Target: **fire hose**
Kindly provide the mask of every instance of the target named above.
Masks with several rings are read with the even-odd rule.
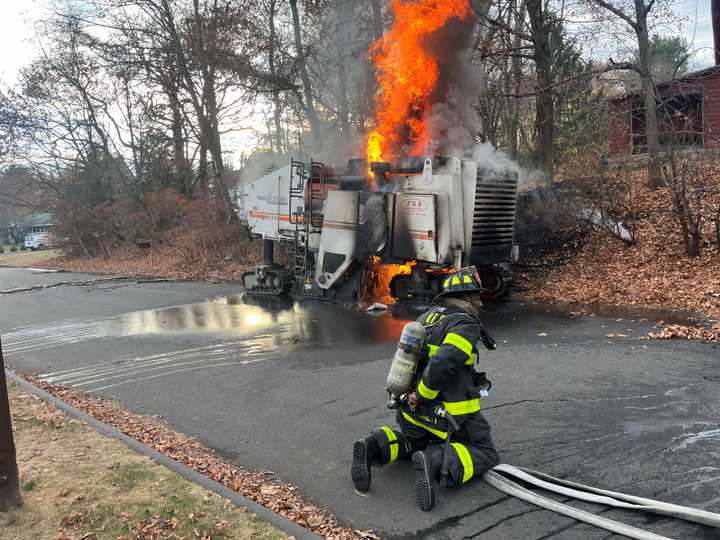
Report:
[[[500,491],[530,503],[563,515],[627,537],[642,540],[669,540],[666,537],[582,510],[538,494],[507,478],[510,476],[536,487],[578,500],[619,508],[647,512],[685,520],[712,527],[720,528],[720,514],[597,488],[554,477],[531,469],[504,464],[500,464],[483,474],[483,480]],[[448,458],[452,433],[460,429],[453,416],[440,407],[435,414],[447,420],[448,434],[446,438],[441,473],[440,485],[445,488],[448,484]]]
[[[589,502],[620,508],[644,511],[664,515],[715,527],[720,527],[720,514],[700,510],[600,489],[559,479],[539,472],[504,464],[501,464],[484,473],[483,479],[497,489],[507,494],[552,511],[624,536],[641,540],[656,540],[669,538],[588,512],[537,494],[505,477],[501,472],[518,478],[530,484],[553,492]],[[583,491],[562,486],[572,485]]]

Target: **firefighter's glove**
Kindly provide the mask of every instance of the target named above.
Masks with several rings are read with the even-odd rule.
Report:
[[[414,411],[419,407],[420,403],[420,401],[416,393],[417,392],[411,392],[411,393],[407,395],[407,402],[411,410]]]

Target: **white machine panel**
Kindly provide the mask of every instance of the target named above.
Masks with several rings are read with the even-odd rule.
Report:
[[[289,185],[291,174],[291,166],[288,165],[239,188],[241,217],[247,219],[248,225],[253,234],[274,239],[286,237],[292,237],[295,227],[291,220],[290,213],[303,212],[301,200],[294,199],[294,208],[289,209]]]
[[[437,245],[436,212],[436,196],[431,194],[405,193],[395,193],[395,204],[392,236],[393,256],[401,258],[437,262],[438,258]]]
[[[319,287],[323,289],[329,289],[341,280],[350,266],[354,262],[357,248],[358,208],[359,192],[346,191],[329,191],[327,195],[322,231],[315,278]]]

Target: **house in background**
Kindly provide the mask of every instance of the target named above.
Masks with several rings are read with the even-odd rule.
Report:
[[[661,146],[672,143],[707,149],[720,147],[720,66],[712,66],[657,85],[658,130]],[[643,154],[647,151],[647,137],[643,94],[637,92],[610,99],[608,115],[608,153],[610,158],[618,159],[629,156]]]
[[[54,232],[55,224],[54,217],[49,213],[36,213],[23,218],[18,219],[11,223],[0,223],[0,244],[10,243],[19,244],[23,242],[24,238],[27,234],[33,233]]]

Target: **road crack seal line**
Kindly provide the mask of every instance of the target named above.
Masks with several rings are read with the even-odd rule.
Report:
[[[543,509],[536,508],[532,508],[521,512],[509,515],[503,518],[491,525],[470,536],[464,536],[462,540],[470,540],[479,537],[507,521],[526,515],[542,511]]]
[[[398,539],[421,538],[432,537],[447,527],[456,525],[461,520],[471,516],[479,512],[500,504],[513,498],[507,494],[490,503],[479,507],[459,515],[448,517],[426,528],[413,531],[399,536],[395,536],[386,534],[381,534],[382,538],[389,540]]]
[[[565,526],[550,532],[543,536],[536,539],[537,540],[547,540],[559,534],[575,527],[583,523],[579,521],[573,521],[573,522]],[[612,508],[606,508],[594,513],[598,515],[605,514],[613,510]],[[616,533],[611,533],[609,537],[603,537],[605,538],[613,537]]]
[[[36,291],[65,286],[75,286],[79,287],[86,286],[90,286],[115,281],[133,280],[136,278],[128,277],[113,277],[109,278],[100,278],[92,280],[60,282],[55,283],[16,288],[10,289],[0,290],[0,294],[11,294]]]
[[[563,403],[567,402],[578,403],[595,402],[633,400],[638,399],[648,399],[661,396],[654,394],[645,394],[647,395],[624,396],[608,398],[579,399],[573,398],[562,398],[545,400],[531,399],[525,399],[512,402],[503,403],[488,407],[483,407],[483,411],[495,409],[527,403]]]

